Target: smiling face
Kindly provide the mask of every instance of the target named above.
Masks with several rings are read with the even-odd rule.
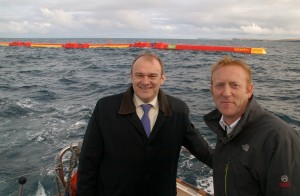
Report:
[[[253,87],[252,83],[249,83],[249,77],[244,69],[240,66],[233,64],[227,65],[219,67],[212,73],[211,82],[212,82],[211,86],[211,90],[214,101],[218,109],[222,113],[225,122],[229,125],[236,121],[245,111],[250,98],[253,92]]]
[[[162,66],[158,60],[152,56],[148,55],[147,55],[139,57],[132,66],[131,76],[131,80],[135,94],[145,103],[147,103],[153,100],[157,95],[159,91],[160,86],[165,82],[166,77],[162,69]]]

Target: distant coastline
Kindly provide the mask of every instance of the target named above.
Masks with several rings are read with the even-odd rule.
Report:
[[[290,39],[259,39],[243,38],[232,38],[232,40],[240,40],[255,41],[270,41],[285,42],[300,42],[300,38]]]
[[[7,37],[1,38],[0,36],[0,41],[3,40],[17,40],[15,41],[24,40],[29,40],[27,39],[33,40],[40,39],[38,40],[45,39],[51,40],[64,39],[69,40],[88,39],[94,39],[113,40],[118,40],[122,39],[129,40],[143,40],[147,41],[158,40],[180,40],[177,38],[104,38],[106,37],[98,38],[91,37],[89,38],[66,38],[62,37],[58,38],[48,37],[50,38],[44,37],[38,37],[32,38],[34,37],[23,38],[25,37],[15,38],[14,37],[8,38]],[[229,40],[242,41],[268,41],[273,42],[271,41],[282,42],[300,42],[300,38],[296,38],[278,39],[268,39],[260,38],[262,39],[254,38],[210,38],[196,38],[194,39],[201,40],[224,40],[231,41]],[[192,39],[185,39],[188,40],[194,40]],[[182,40],[186,40],[184,39],[179,39]]]

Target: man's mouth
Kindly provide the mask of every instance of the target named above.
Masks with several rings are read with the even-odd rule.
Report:
[[[140,86],[140,89],[145,90],[145,91],[150,89],[150,87],[146,86]]]

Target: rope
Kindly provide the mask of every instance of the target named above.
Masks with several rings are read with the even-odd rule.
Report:
[[[56,181],[56,185],[58,193],[65,193],[66,191],[66,187],[65,187],[63,182],[58,171],[59,171],[60,168],[63,168],[64,165],[70,161],[62,161],[62,163],[58,164],[57,162],[55,169],[54,168],[54,173]]]
[[[75,153],[75,151],[72,147],[70,150],[71,151],[71,155],[69,163],[69,170],[67,174],[66,189],[66,191],[70,193],[71,189],[70,191],[70,182],[73,175],[73,171],[77,166],[77,161],[78,159]]]
[[[77,167],[78,162],[81,149],[81,142],[77,142],[79,143],[76,145],[71,145],[63,152],[56,157],[56,162],[57,162],[55,170],[55,176],[56,180],[57,190],[59,194],[65,194],[72,195],[72,189],[70,183],[72,179],[72,177],[75,171],[74,171]],[[69,151],[71,155],[68,159],[68,161],[62,161],[63,158],[66,152],[67,152]]]

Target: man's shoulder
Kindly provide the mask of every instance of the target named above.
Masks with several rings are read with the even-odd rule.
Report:
[[[124,92],[116,94],[114,94],[105,96],[100,98],[97,102],[99,104],[106,104],[110,102],[114,102],[114,101],[122,99],[122,98],[124,94]]]
[[[174,103],[180,104],[184,104],[185,106],[186,102],[181,99],[181,98],[173,96],[174,95],[166,94],[168,101]]]
[[[187,103],[185,102],[181,99],[172,95],[168,95],[170,94],[166,95],[170,108],[173,112],[178,111],[176,112],[187,111],[189,110],[188,107]]]
[[[281,138],[282,139],[290,137],[299,137],[299,135],[294,128],[287,123],[280,115],[266,109],[264,109],[261,115],[255,119],[254,123],[255,127],[259,127],[257,130],[261,133],[262,129],[268,136],[273,136],[277,138]]]

